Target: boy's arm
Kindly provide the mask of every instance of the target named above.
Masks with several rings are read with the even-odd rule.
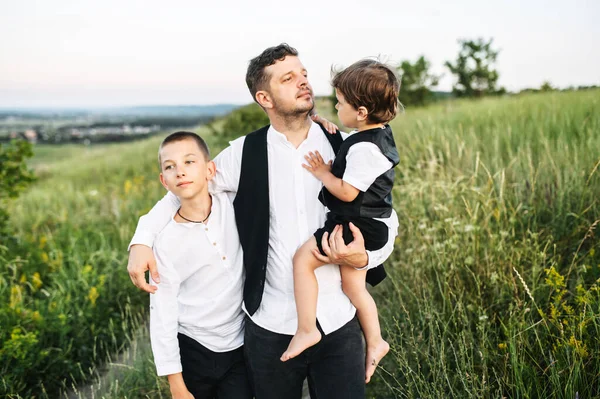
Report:
[[[154,282],[159,283],[160,279],[156,268],[156,264],[152,248],[156,235],[160,232],[175,214],[180,205],[178,198],[173,194],[168,192],[148,213],[140,218],[136,231],[129,245],[129,257],[127,269],[133,284],[137,287],[149,293],[153,293],[157,290],[157,286],[152,286],[147,283],[145,277],[145,272],[149,270]]]
[[[164,376],[181,373],[182,369],[178,336],[178,317],[179,309],[178,298],[180,287],[180,278],[177,272],[164,254],[157,252],[158,269],[162,280],[160,289],[154,295],[150,295],[150,331],[151,345],[158,376]],[[150,283],[155,286],[156,283],[151,277]]]
[[[335,176],[331,172],[331,167],[332,161],[326,164],[318,151],[310,152],[305,156],[308,165],[305,164],[301,165],[322,182],[329,192],[342,201],[349,202],[353,201],[358,195],[360,191],[354,186]]]
[[[216,175],[209,183],[209,190],[211,193],[228,192],[237,192],[240,177],[243,146],[245,139],[245,135],[231,142],[229,146],[222,151],[215,157],[214,161],[216,165]]]

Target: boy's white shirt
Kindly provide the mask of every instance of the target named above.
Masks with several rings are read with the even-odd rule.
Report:
[[[182,372],[177,334],[181,333],[195,340],[213,352],[231,351],[243,345],[243,328],[244,314],[241,308],[243,297],[243,256],[237,233],[232,203],[227,193],[212,194],[212,208],[210,217],[206,224],[178,223],[173,220],[174,212],[166,226],[157,236],[153,247],[160,279],[159,289],[150,296],[150,337],[158,376]]]
[[[260,308],[250,317],[256,324],[272,332],[293,335],[297,327],[297,316],[294,297],[292,259],[297,249],[324,224],[327,209],[316,199],[323,184],[302,167],[305,162],[304,156],[310,151],[319,151],[326,163],[334,158],[334,152],[319,126],[313,122],[306,139],[296,148],[280,133],[271,126],[267,134],[270,216],[269,247],[267,262],[265,286]],[[341,288],[341,278],[338,265],[326,265],[317,269],[315,274],[319,283],[319,292],[317,308],[317,317],[324,332],[328,334],[340,328],[354,317],[355,309]],[[233,141],[215,159],[217,173],[209,187],[211,192],[236,192],[239,184],[244,136]],[[158,202],[147,215],[141,217],[130,245],[141,244],[152,247],[157,233],[161,231],[180,205],[176,195],[169,193]],[[389,228],[388,242],[381,250],[367,251],[369,262],[365,268],[372,268],[384,262],[392,252],[398,226],[397,216],[394,210],[389,218],[381,219]]]

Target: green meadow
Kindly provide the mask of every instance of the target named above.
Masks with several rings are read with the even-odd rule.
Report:
[[[367,390],[369,398],[600,398],[600,101],[600,90],[589,90],[441,102],[425,108],[408,109],[391,123],[402,160],[395,173],[394,204],[400,219],[399,237],[387,268],[390,277],[372,292],[378,305],[384,333],[392,348]],[[39,179],[8,208],[13,236],[0,254],[0,396],[15,398],[97,397],[110,398],[170,397],[165,380],[156,377],[146,328],[148,296],[134,288],[126,271],[127,246],[139,218],[165,193],[158,180],[157,147],[166,133],[143,141],[118,145],[37,147],[30,163]],[[217,154],[226,141],[211,129],[197,128]],[[322,113],[332,117],[329,104],[320,103]]]

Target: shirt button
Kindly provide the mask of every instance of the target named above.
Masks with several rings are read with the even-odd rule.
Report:
[[[209,228],[205,227],[205,231],[208,231],[208,229]]]
[[[213,245],[216,246],[218,244],[215,242],[213,242]]]
[[[222,259],[225,260],[226,260],[226,256],[223,256]]]

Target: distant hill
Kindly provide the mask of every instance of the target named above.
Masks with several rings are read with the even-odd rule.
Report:
[[[0,118],[11,116],[25,118],[57,118],[84,117],[88,116],[95,117],[101,116],[108,117],[112,116],[121,117],[189,117],[218,116],[226,114],[236,108],[240,107],[240,105],[232,104],[213,104],[211,105],[182,105],[170,106],[166,105],[122,107],[90,108],[0,108]]]

